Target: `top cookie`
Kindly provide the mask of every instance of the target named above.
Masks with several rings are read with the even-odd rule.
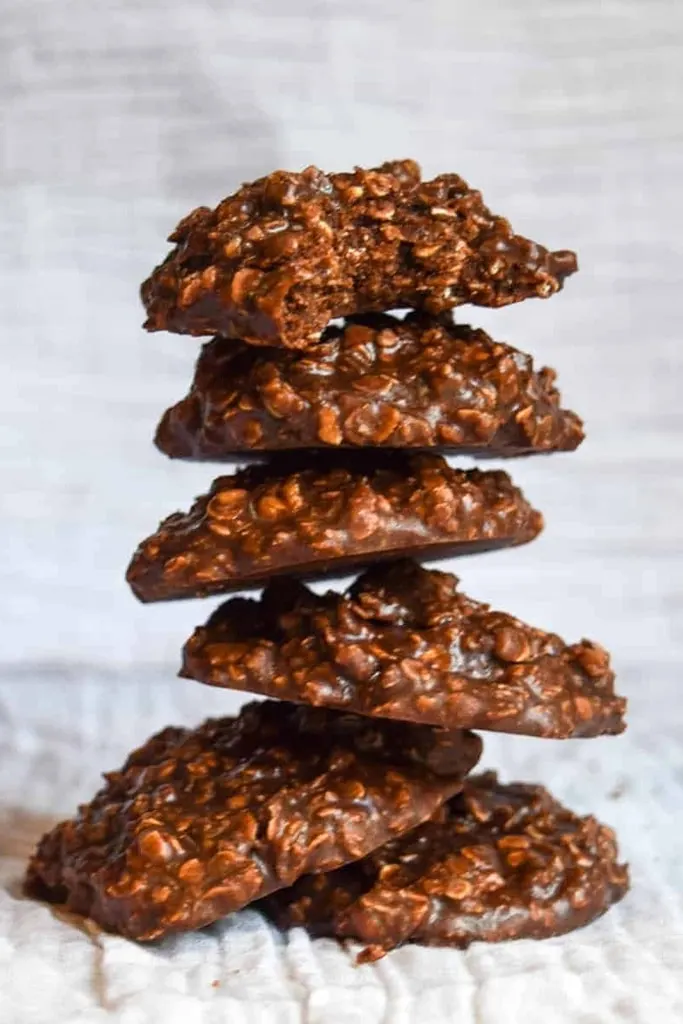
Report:
[[[168,239],[176,246],[142,286],[142,297],[147,313],[146,329],[190,334],[238,337],[255,344],[304,349],[315,344],[331,318],[408,306],[439,314],[465,303],[496,308],[531,297],[548,297],[561,288],[565,278],[577,270],[576,255],[564,250],[553,252],[514,232],[507,220],[490,212],[479,193],[456,174],[445,174],[425,183],[414,160],[387,162],[379,168],[327,175],[313,166],[299,173],[278,171],[243,187],[214,208],[200,207],[183,219]]]

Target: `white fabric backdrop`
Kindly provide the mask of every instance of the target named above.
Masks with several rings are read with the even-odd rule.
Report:
[[[536,977],[538,1018],[547,1021],[553,989],[565,985],[562,1021],[674,1020],[682,958],[679,855],[683,824],[678,667],[683,651],[682,345],[680,334],[683,10],[676,0],[480,0],[476,3],[334,0],[195,0],[184,4],[158,0],[8,0],[0,24],[1,152],[0,290],[3,400],[0,406],[2,554],[0,561],[0,849],[7,886],[0,896],[0,1019],[11,1024],[48,1020],[93,1020],[120,1013],[126,1022],[157,1020],[169,992],[183,992],[184,1020],[324,1020],[411,1021],[410,998],[419,998],[425,1020],[517,1021],[497,970],[522,994]],[[613,649],[623,691],[633,698],[632,737],[577,746],[491,741],[486,760],[533,773],[620,826],[642,887],[611,920],[565,944],[458,955],[406,951],[384,967],[352,973],[343,954],[311,946],[308,980],[268,989],[269,968],[249,943],[266,943],[282,974],[281,948],[257,929],[238,940],[221,931],[211,954],[223,980],[208,1010],[197,994],[193,951],[154,960],[159,994],[143,996],[150,961],[137,951],[126,991],[109,991],[90,961],[100,947],[17,899],[18,861],[46,821],[89,793],[101,768],[113,766],[126,748],[166,721],[195,721],[230,704],[226,697],[173,679],[180,645],[209,604],[191,603],[142,608],[127,591],[122,575],[133,546],[168,512],[183,506],[209,482],[213,468],[168,463],[152,449],[151,434],[160,411],[184,393],[198,345],[193,339],[142,333],[137,284],[165,252],[164,236],[193,204],[214,202],[243,181],[279,166],[299,168],[313,161],[330,170],[406,155],[417,157],[428,173],[457,169],[524,233],[552,246],[578,249],[582,270],[555,299],[492,312],[466,310],[460,314],[557,367],[565,397],[585,418],[590,438],[576,454],[507,466],[548,518],[546,534],[531,547],[457,563],[468,592],[574,639],[586,633]],[[445,994],[424,1003],[408,986],[415,966]],[[317,956],[341,972],[335,983],[349,996],[348,1012],[338,1006]],[[610,978],[605,1005],[590,1007],[584,995],[602,984],[601,949]],[[230,964],[251,973],[253,987],[231,983]],[[39,978],[49,998],[28,997],[26,979]],[[647,968],[635,963],[637,943],[645,943]]]

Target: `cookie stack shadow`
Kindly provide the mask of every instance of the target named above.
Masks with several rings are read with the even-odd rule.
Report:
[[[608,653],[590,640],[571,644],[464,595],[455,576],[430,567],[437,558],[527,543],[539,534],[544,521],[504,471],[452,468],[445,455],[503,458],[575,450],[584,438],[580,419],[561,405],[552,370],[535,368],[530,357],[476,329],[453,323],[452,309],[465,303],[491,307],[554,294],[577,266],[572,252],[549,250],[516,234],[455,174],[424,182],[412,160],[344,174],[277,172],[241,189],[214,209],[195,209],[169,237],[175,247],[142,287],[148,329],[206,336],[189,394],[161,417],[155,444],[169,457],[212,461],[255,460],[246,468],[218,477],[186,513],[173,513],[135,552],[126,577],[140,601],[161,601],[265,588],[259,598],[231,597],[184,644],[181,675],[200,682],[270,698],[193,730],[170,727],[141,746],[77,815],[44,837],[29,865],[26,891],[91,918],[107,929],[141,941],[202,927],[252,903],[282,927],[301,925],[314,934],[358,939],[368,960],[405,941],[462,947],[473,941],[557,935],[590,922],[624,894],[629,881],[610,828],[565,809],[539,785],[500,782],[494,773],[470,775],[481,753],[480,729],[562,740],[622,732],[626,701],[616,695]],[[360,574],[346,592],[317,593],[303,581],[352,569]]]

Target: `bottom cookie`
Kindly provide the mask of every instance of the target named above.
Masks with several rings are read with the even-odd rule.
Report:
[[[43,837],[29,864],[25,884],[27,894],[59,904],[129,938],[146,941],[207,925],[309,872],[333,870],[429,819],[445,800],[461,790],[464,776],[476,765],[481,752],[481,740],[471,733],[441,731],[405,723],[383,721],[275,701],[247,703],[235,718],[210,719],[196,729],[166,728],[131,754],[121,770],[107,773],[104,787],[70,820],[62,822]]]
[[[618,863],[614,832],[591,816],[581,818],[557,803],[543,787],[521,783],[501,784],[493,772],[468,779],[463,793],[451,800],[431,821],[390,842],[362,860],[330,873],[302,877],[296,884],[261,901],[258,907],[280,927],[302,926],[315,935],[357,939],[367,945],[358,958],[361,963],[375,960],[405,941],[464,948],[474,941],[494,942],[518,938],[544,938],[566,933],[590,923],[626,894],[629,884],[627,866]]]

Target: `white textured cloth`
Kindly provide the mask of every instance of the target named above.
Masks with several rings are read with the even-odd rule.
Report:
[[[677,0],[480,0],[476,1],[194,0],[8,0],[0,20],[0,307],[2,311],[0,670],[0,1023],[7,1024],[258,1022],[432,1024],[671,1022],[683,1019],[682,726],[677,674],[683,654],[683,476],[681,470],[683,344],[681,340],[683,9]],[[180,644],[213,602],[140,607],[127,592],[122,573],[133,547],[161,518],[207,486],[212,467],[168,463],[155,452],[149,440],[160,411],[185,392],[198,342],[141,332],[136,286],[165,251],[164,236],[194,204],[215,202],[240,182],[273,169],[314,163],[332,170],[404,156],[419,158],[428,174],[456,169],[523,233],[553,247],[576,248],[582,271],[550,302],[531,301],[502,311],[463,310],[461,316],[557,367],[565,399],[587,419],[588,441],[573,455],[522,460],[507,467],[547,517],[547,531],[533,546],[458,562],[466,592],[574,640],[587,633],[613,650],[623,692],[633,698],[632,729],[623,739],[563,744],[496,738],[487,740],[486,763],[518,777],[545,782],[580,811],[595,811],[617,827],[634,875],[634,893],[601,923],[570,938],[457,953],[409,948],[362,969],[332,943],[309,943],[298,932],[285,944],[251,914],[153,951],[84,933],[18,896],[22,861],[41,830],[92,793],[98,774],[163,723],[193,721],[231,706],[228,696],[173,679]]]

